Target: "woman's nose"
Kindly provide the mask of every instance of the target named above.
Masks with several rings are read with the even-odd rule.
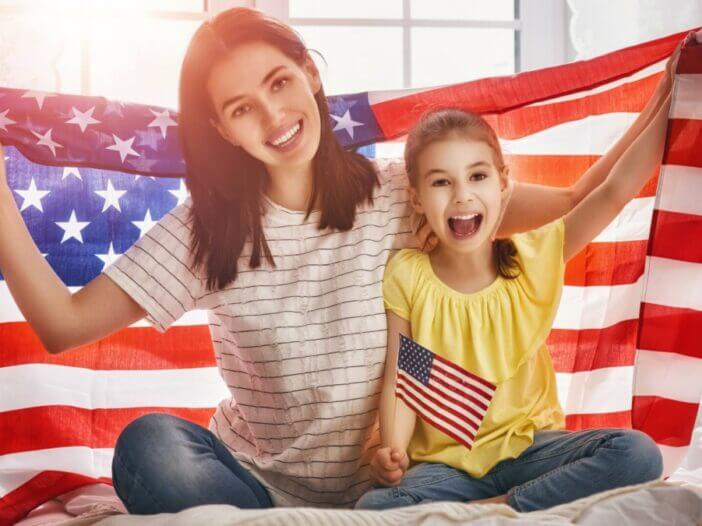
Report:
[[[264,122],[268,128],[274,128],[279,126],[283,124],[283,113],[281,109],[275,102],[271,101],[263,101],[261,105]]]

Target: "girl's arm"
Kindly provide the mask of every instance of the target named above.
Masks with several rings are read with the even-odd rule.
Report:
[[[0,268],[9,290],[23,315],[32,327],[47,351],[53,354],[102,338],[144,317],[146,312],[107,276],[100,275],[73,295],[54,272],[36,246],[27,229],[6,181],[4,155],[0,144]]]
[[[526,183],[516,183],[501,224],[497,233],[497,237],[505,238],[515,233],[531,230],[539,227],[567,214],[606,179],[613,167],[625,152],[647,127],[665,101],[670,90],[669,81],[669,70],[659,82],[653,95],[643,110],[627,131],[607,153],[599,159],[571,186],[562,188]]]
[[[409,322],[390,311],[386,311],[387,316],[388,346],[380,405],[380,427],[382,447],[395,447],[401,450],[406,451],[414,430],[416,419],[415,413],[402,401],[396,398],[395,392],[400,333],[411,338],[411,331]]]
[[[614,219],[626,203],[635,197],[641,188],[652,175],[654,170],[661,160],[665,141],[671,97],[669,93],[667,98],[646,128],[626,151],[615,165],[606,180],[569,213],[565,217],[564,259],[567,261],[581,250]]]

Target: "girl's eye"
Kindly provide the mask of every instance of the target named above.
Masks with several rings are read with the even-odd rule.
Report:
[[[482,172],[478,172],[471,174],[470,179],[472,181],[480,181],[486,178],[487,178],[487,174],[486,174]]]
[[[288,79],[284,77],[275,81],[272,85],[273,91],[277,91],[283,88],[288,83]]]
[[[432,186],[444,186],[450,182],[446,179],[438,179],[432,182]]]
[[[243,115],[250,110],[250,106],[246,105],[243,105],[238,107],[232,112],[231,116],[234,117],[238,117]]]

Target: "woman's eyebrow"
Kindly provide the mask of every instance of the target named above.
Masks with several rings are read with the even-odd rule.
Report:
[[[275,75],[281,70],[286,68],[283,64],[275,67],[266,74],[260,84],[263,86]],[[223,102],[221,111],[224,112],[228,106],[236,102],[244,97],[244,95],[236,95],[238,96],[231,97]]]

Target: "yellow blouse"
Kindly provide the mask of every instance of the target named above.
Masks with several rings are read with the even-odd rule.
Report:
[[[413,341],[497,385],[496,390],[470,450],[419,417],[407,452],[414,462],[440,462],[462,470],[475,477],[482,477],[501,460],[518,457],[532,443],[534,430],[563,428],[564,415],[557,398],[555,375],[549,353],[545,343],[558,307],[564,276],[563,246],[565,221],[559,219],[536,230],[512,236],[521,268],[519,276],[512,280],[499,277],[489,286],[475,293],[465,294],[448,287],[433,272],[428,255],[413,249],[400,250],[386,265],[383,287],[385,308],[410,322]]]

